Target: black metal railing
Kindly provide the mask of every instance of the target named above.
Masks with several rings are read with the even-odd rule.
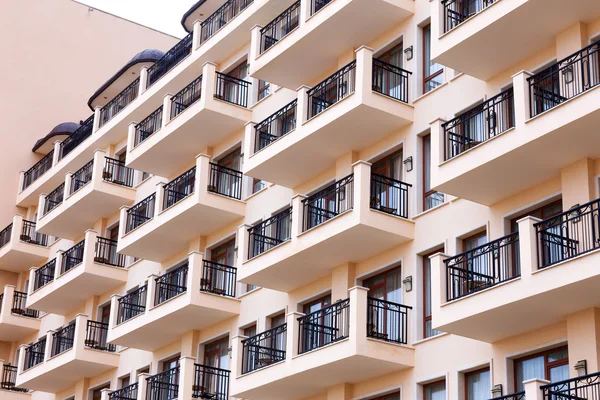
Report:
[[[408,218],[408,192],[410,184],[381,175],[377,174],[371,174],[370,204],[370,208],[390,214],[406,218]]]
[[[52,336],[52,340],[51,357],[55,356],[69,350],[73,348],[74,344],[75,322],[73,322],[68,325],[53,333]]]
[[[291,235],[292,207],[289,207],[274,215],[268,219],[248,229],[249,237],[248,258],[250,259],[259,255],[276,246],[291,239]]]
[[[163,204],[163,210],[164,210],[174,205],[194,192],[195,188],[196,167],[195,166],[163,186],[164,195]]]
[[[94,262],[113,266],[118,267],[124,268],[126,264],[126,256],[117,252],[118,241],[102,237],[97,237],[95,247],[95,251]]]
[[[535,224],[537,244],[537,250],[538,268],[541,269],[600,248],[600,229],[599,225],[600,217],[600,198],[583,205],[572,208],[565,212]]]
[[[328,4],[334,0],[310,0],[311,4],[310,15],[312,15],[318,12],[319,11]]]
[[[67,250],[62,254],[61,265],[61,274],[65,273],[79,265],[83,262],[83,256],[85,243],[84,239]]]
[[[154,305],[159,305],[176,296],[187,291],[187,281],[189,266],[187,262],[185,264],[178,267],[155,279],[156,284]]]
[[[229,0],[222,5],[212,14],[205,20],[201,23],[200,40],[201,45],[220,30],[224,26],[228,23],[243,10],[253,3],[253,0]]]
[[[346,97],[355,91],[356,60],[354,60],[314,87],[307,91],[308,101],[308,119],[312,118],[319,114]]]
[[[286,356],[287,324],[283,324],[242,341],[243,350],[242,353],[242,375],[278,362],[285,360]]]
[[[24,364],[23,369],[27,370],[31,368],[44,362],[45,355],[46,341],[46,335],[36,342],[29,346],[25,348],[24,360]]]
[[[149,87],[157,81],[175,66],[190,54],[191,54],[192,48],[193,35],[190,33],[174,46],[149,68],[147,72],[147,87]]]
[[[413,307],[379,299],[367,297],[367,337],[399,344],[408,344],[408,313]]]
[[[296,125],[297,99],[296,99],[291,102],[255,126],[255,147],[254,151],[257,152],[295,129]]]
[[[445,260],[447,285],[447,301],[451,301],[491,287],[503,282],[511,280],[520,276],[519,233],[515,232]]]
[[[140,78],[138,77],[115,97],[101,108],[99,126],[101,127],[110,120],[123,109],[138,97],[140,82]]]
[[[44,216],[63,202],[64,195],[65,183],[63,182],[46,196],[44,204]]]
[[[132,318],[133,318],[144,313],[146,308],[147,285],[144,285],[118,299],[117,320],[117,325],[125,322]]]
[[[299,324],[298,353],[301,354],[344,339],[349,337],[349,319],[350,299],[345,299],[322,309],[298,318]]]
[[[197,364],[195,364],[195,369],[194,380],[192,388],[192,398],[219,400],[229,400],[229,385],[230,371],[223,369]]]
[[[54,150],[52,150],[47,154],[35,164],[28,170],[24,172],[22,190],[24,190],[29,186],[52,167],[53,162]]]
[[[197,101],[201,98],[202,90],[202,80],[203,78],[201,74],[199,77],[195,79],[189,84],[177,93],[171,98],[171,107],[170,118],[171,120],[180,114]]]
[[[216,89],[214,97],[217,99],[231,103],[242,107],[247,108],[248,104],[250,82],[217,72],[216,73]]]
[[[138,394],[138,382],[134,383],[120,389],[114,391],[109,394],[109,400],[137,400]],[[144,400],[146,399],[141,399]]]
[[[27,293],[18,291],[14,291],[13,300],[11,309],[11,313],[25,317],[34,318],[39,318],[39,311],[27,308],[26,305],[27,297]]]
[[[36,223],[32,221],[23,220],[23,224],[20,237],[20,240],[27,243],[44,246],[47,246],[48,242],[48,238],[46,234],[41,234],[36,231]]]
[[[152,193],[152,194],[134,205],[126,211],[127,215],[126,224],[126,233],[127,233],[135,229],[147,221],[152,219],[154,216],[154,211],[156,199],[156,193]]]
[[[461,24],[469,18],[485,9],[497,0],[442,0],[442,5],[444,9],[444,33],[447,32]]]
[[[131,168],[125,166],[125,161],[123,161],[107,157],[105,157],[105,163],[102,175],[103,180],[108,182],[127,187],[131,188],[134,184],[134,176],[135,170]]]
[[[202,291],[216,294],[231,297],[235,297],[236,289],[236,284],[237,268],[212,261],[204,260],[200,289]]]
[[[373,57],[372,64],[372,90],[376,92],[390,97],[403,102],[408,103],[409,95],[409,78],[412,73],[408,71]]]
[[[525,400],[525,392],[523,391],[521,392],[519,392],[502,396],[491,399],[489,400]]]
[[[12,236],[12,232],[13,224],[11,223],[5,228],[0,231],[0,248],[6,245],[10,242]]]
[[[162,105],[154,111],[148,116],[135,126],[135,130],[134,147],[136,147],[145,140],[156,132],[161,129],[162,125],[163,113],[163,105]]]
[[[108,343],[107,339],[109,326],[108,323],[101,322],[88,320],[86,328],[86,334],[84,342],[85,346],[92,349],[110,352],[116,352],[116,346]]]
[[[60,150],[59,159],[63,158],[71,152],[93,133],[94,117],[93,113],[87,120],[80,122],[80,127],[76,130],[66,139],[60,143]]]
[[[34,271],[34,292],[54,280],[54,277],[56,265],[56,258],[53,259]]]
[[[354,175],[352,174],[344,178],[302,200],[303,206],[303,231],[313,228],[323,223],[336,216],[353,208],[354,188]]]
[[[21,388],[17,388],[16,385],[17,371],[17,367],[6,363],[3,367],[2,376],[0,383],[0,387],[1,389],[24,393],[29,391],[27,389]]]
[[[76,192],[84,186],[91,182],[92,178],[94,164],[93,160],[91,160],[78,170],[72,174],[71,178],[70,191],[69,193],[72,194]]]
[[[600,81],[600,61],[599,56],[600,40],[569,56],[528,78],[530,97],[530,116],[533,117],[553,108],[566,101],[599,85]]]
[[[544,400],[578,400],[576,399],[596,400],[600,400],[600,372],[589,374],[545,385],[540,387]]]
[[[242,187],[243,173],[239,171],[213,163],[210,163],[210,174],[209,178],[208,191],[214,193],[240,200],[242,193]]]
[[[270,48],[288,34],[299,26],[301,1],[298,0],[263,28],[260,31],[261,36],[260,49],[261,54]]]
[[[444,160],[448,160],[502,133],[515,126],[514,105],[514,101],[513,88],[510,88],[463,113],[442,125],[444,132]]]
[[[147,378],[146,377],[147,385],[146,400],[169,400],[178,398],[179,386],[179,381],[180,367],[178,366],[171,369]]]

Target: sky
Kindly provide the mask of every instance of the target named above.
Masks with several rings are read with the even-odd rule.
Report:
[[[185,32],[180,23],[183,14],[198,0],[78,0],[79,2],[95,8],[152,28],[172,35],[181,38],[185,36]]]

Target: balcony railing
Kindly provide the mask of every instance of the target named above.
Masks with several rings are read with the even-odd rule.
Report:
[[[53,357],[60,354],[73,348],[74,344],[75,322],[73,322],[68,325],[53,333],[52,336],[52,341],[51,356]]]
[[[328,4],[332,2],[334,0],[310,0],[311,4],[310,15],[313,15],[319,11],[323,8]]]
[[[372,65],[372,90],[376,92],[390,97],[408,104],[409,88],[409,78],[412,73],[401,68],[385,62],[379,59],[373,58]]]
[[[242,193],[242,185],[243,173],[239,171],[219,165],[214,163],[210,163],[210,171],[208,191],[214,193],[240,200]]]
[[[140,82],[139,76],[128,86],[109,102],[101,108],[99,126],[102,126],[113,118],[117,114],[134,100],[138,97]]]
[[[200,42],[202,44],[218,32],[221,28],[227,24],[243,10],[253,3],[253,0],[228,0],[204,21],[201,23]]]
[[[599,56],[600,40],[563,59],[527,79],[529,84],[530,98],[530,116],[533,117],[553,108],[566,101],[595,87],[600,84],[600,61]]]
[[[130,208],[126,211],[127,215],[126,224],[126,233],[127,233],[135,229],[147,221],[151,220],[153,218],[156,199],[156,193],[152,193],[152,194],[139,202]]]
[[[302,200],[303,206],[303,231],[313,228],[353,208],[354,188],[354,175],[352,174],[344,178],[321,190]]]
[[[125,322],[135,317],[144,313],[146,307],[147,285],[144,285],[118,299],[117,321],[117,325]]]
[[[408,189],[413,185],[378,174],[371,174],[371,191],[370,208],[404,218],[408,218]]]
[[[600,372],[595,373],[586,375],[548,384],[540,387],[544,400],[573,399],[600,400]]]
[[[15,291],[14,293],[12,306],[11,309],[11,313],[17,315],[25,317],[34,318],[39,318],[39,311],[26,308],[27,293],[23,292]]]
[[[314,87],[307,91],[308,99],[308,119],[312,118],[316,116],[354,92],[355,90],[356,60],[354,60]]]
[[[519,233],[515,232],[468,251],[445,260],[447,285],[447,301],[455,300],[513,279],[520,276]]]
[[[1,389],[24,393],[29,391],[27,390],[29,389],[19,388],[16,387],[17,367],[9,364],[5,364],[3,368],[2,374],[2,378],[0,382],[0,387]]]
[[[297,99],[296,99],[291,102],[255,126],[255,153],[279,139],[295,129],[296,125]]]
[[[300,12],[301,1],[297,1],[259,31],[261,35],[260,52],[261,54],[266,51],[299,26]]]
[[[255,257],[291,239],[291,229],[292,207],[289,207],[278,213],[266,220],[248,229],[249,235],[248,259]]]
[[[408,312],[412,307],[380,299],[367,297],[367,337],[399,344],[408,344]]]
[[[31,368],[44,362],[46,343],[46,335],[36,342],[29,346],[25,348],[24,361],[24,365],[23,369],[27,370]]]
[[[56,265],[56,257],[50,261],[36,270],[35,269],[34,276],[34,291],[36,291],[54,280],[54,277]]]
[[[201,98],[202,80],[202,74],[181,90],[171,98],[171,112],[170,119],[173,119],[184,111]]]
[[[197,364],[195,364],[195,369],[192,398],[208,399],[215,400],[228,400],[230,371],[223,369]]]
[[[12,234],[12,230],[13,224],[11,223],[5,228],[0,231],[0,248],[6,245],[10,242]]]
[[[63,182],[46,196],[44,206],[44,216],[63,202],[64,194],[65,183]]]
[[[349,337],[349,319],[350,299],[345,299],[322,309],[298,318],[299,324],[299,334],[298,353],[300,354],[308,352]]]
[[[83,262],[83,256],[85,243],[85,239],[81,241],[67,250],[62,254],[61,265],[61,275],[65,273],[79,265]]]
[[[156,283],[154,305],[156,306],[161,304],[178,295],[187,291],[187,281],[189,265],[186,263],[178,267],[155,279]]]
[[[28,170],[24,172],[23,179],[23,183],[22,190],[24,190],[29,186],[52,167],[54,152],[52,149],[49,153],[44,156],[44,157]]]
[[[47,246],[48,238],[46,234],[41,234],[36,231],[36,223],[32,221],[23,220],[23,224],[20,237],[20,240],[27,243],[43,246]]]
[[[147,74],[148,75],[147,82],[147,87],[149,87],[157,81],[175,66],[190,54],[192,50],[192,33],[190,33],[166,53],[148,69]]]
[[[152,112],[149,116],[145,118],[139,123],[135,126],[135,130],[134,147],[136,147],[156,132],[161,129],[162,125],[163,113],[163,104],[159,108]]]
[[[180,367],[178,366],[171,369],[147,378],[146,377],[147,385],[146,400],[169,400],[178,398],[179,386],[179,381]]]
[[[442,0],[441,4],[442,4],[444,11],[444,32],[447,32],[461,24],[469,18],[485,9],[497,0]]]
[[[126,263],[126,256],[117,252],[118,241],[102,237],[98,237],[95,246],[95,253],[94,262],[113,266],[117,267],[124,268]]]
[[[125,162],[123,161],[107,157],[105,157],[105,163],[102,176],[103,180],[112,183],[126,187],[132,188],[134,184],[134,176],[135,170],[131,168],[125,166]]]
[[[519,392],[512,394],[502,396],[491,399],[489,400],[525,400],[525,392],[523,391],[521,392]]]
[[[93,133],[94,115],[92,114],[89,118],[81,122],[81,126],[66,139],[60,143],[60,150],[59,159],[62,159],[73,150],[78,146]]]
[[[444,134],[444,160],[448,160],[486,141],[491,139],[515,126],[513,89],[510,88],[465,112],[453,119],[443,124]]]
[[[108,323],[101,322],[88,320],[86,328],[86,334],[84,344],[87,347],[96,350],[111,352],[116,352],[116,346],[107,342],[108,328]]]
[[[109,394],[109,400],[137,400],[138,394],[138,382],[135,383],[114,391]]]
[[[78,170],[72,174],[71,179],[70,192],[68,193],[72,194],[76,192],[83,187],[88,184],[92,180],[93,166],[93,160],[91,160]]]
[[[535,224],[537,240],[537,248],[538,268],[541,269],[600,248],[600,238],[598,222],[600,215],[600,198],[579,207],[575,207],[558,215]]]
[[[283,324],[242,341],[242,375],[281,361],[285,360],[286,356],[286,348],[287,324]]]
[[[247,108],[248,104],[250,82],[217,72],[216,73],[216,89],[214,97],[217,99],[231,103],[242,107]]]
[[[163,210],[165,210],[182,200],[194,192],[195,188],[195,180],[196,168],[195,166],[163,186],[164,195],[163,204]]]
[[[204,260],[203,267],[203,272],[201,280],[200,290],[206,292],[231,297],[235,297],[237,269],[234,267],[229,266],[212,261]]]

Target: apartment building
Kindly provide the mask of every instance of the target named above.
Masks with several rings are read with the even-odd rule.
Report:
[[[188,35],[163,54],[151,50],[116,68],[107,83],[89,92],[92,115],[59,139],[37,147],[44,158],[20,176],[14,205],[24,210],[0,236],[0,267],[26,286],[22,292],[5,285],[0,316],[4,356],[2,394],[8,399],[105,400],[235,399],[258,400],[517,400],[600,399],[600,297],[598,293],[600,148],[595,131],[600,113],[600,2],[588,0],[384,0],[200,0],[181,18]]]

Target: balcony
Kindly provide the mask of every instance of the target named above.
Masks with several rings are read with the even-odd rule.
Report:
[[[283,7],[279,8],[281,14],[263,27],[257,26],[253,28],[250,52],[250,74],[254,77],[294,90],[304,84],[316,82],[328,70],[333,70],[339,66],[339,59],[351,49],[355,49],[366,43],[370,43],[398,25],[402,21],[414,14],[415,5],[413,0],[299,0],[289,8]]]
[[[436,62],[480,79],[487,80],[506,70],[555,42],[557,36],[571,26],[579,22],[589,23],[600,15],[600,4],[593,0],[585,0],[578,3],[578,7],[569,8],[560,0],[436,0],[432,4],[431,20],[432,50],[432,57]],[[532,30],[531,22],[540,18],[540,9],[544,14],[544,23],[536,25]]]
[[[292,207],[252,227],[242,226],[238,232],[240,265],[237,278],[242,282],[281,291],[288,292],[331,274],[334,267],[346,262],[359,262],[414,238],[414,223],[407,219],[409,214],[409,184],[371,173],[370,163],[360,161],[354,164],[354,173],[308,197],[298,195],[292,199]]]
[[[168,183],[159,185],[155,193],[130,208],[126,207],[121,209],[119,252],[151,261],[161,262],[179,251],[187,251],[189,241],[200,236],[205,236],[243,218],[245,214],[245,203],[241,201],[242,185],[242,173],[210,162],[210,157],[202,154],[196,157],[196,166]]]
[[[287,323],[249,338],[239,337],[234,338],[232,354],[234,369],[231,391],[233,397],[253,400],[257,399],[272,400],[285,398],[291,400],[309,397],[325,391],[329,387],[343,383],[354,383],[414,367],[414,349],[406,345],[409,331],[408,323],[410,307],[374,299],[368,297],[366,288],[355,287],[349,290],[350,297],[317,312],[306,315],[294,312],[287,315]]]
[[[240,311],[240,301],[235,298],[236,278],[236,268],[204,260],[201,253],[191,253],[184,264],[160,276],[151,275],[148,280],[148,285],[122,296],[113,296],[111,310],[110,329],[108,338],[111,343],[143,350],[153,351],[177,340],[188,331],[200,330],[238,315]]]
[[[597,136],[589,134],[600,121],[600,91],[596,89],[600,83],[598,70],[584,68],[585,65],[597,65],[598,45],[592,45],[532,76],[525,71],[513,76],[513,90],[503,92],[448,122],[439,120],[432,123],[432,187],[436,190],[489,206],[559,175],[562,169],[586,158],[595,159],[600,158],[600,141]],[[496,176],[501,170],[503,179],[489,179],[490,176]]]
[[[248,82],[217,72],[214,64],[208,63],[204,65],[202,74],[173,96],[166,96],[162,108],[157,109],[139,123],[130,125],[128,140],[127,166],[162,176],[171,176],[184,167],[186,162],[209,147],[215,146],[234,133],[243,129],[244,125],[251,119],[251,111],[247,110],[250,86]],[[161,162],[157,163],[158,158]]]
[[[432,257],[432,304],[433,328],[443,331],[491,343],[502,339],[538,329],[564,320],[566,316],[585,309],[600,306],[600,301],[592,294],[600,281],[600,274],[597,268],[600,257],[597,226],[600,200],[596,200],[544,221],[529,217],[518,221],[518,232],[490,242],[480,247],[452,257],[441,254]],[[516,324],[506,324],[514,315],[528,315]]]
[[[29,280],[29,294],[26,306],[61,315],[65,315],[83,305],[89,297],[101,295],[127,282],[127,270],[125,266],[125,257],[117,252],[117,243],[109,239],[100,237],[93,231],[87,231],[84,240],[65,251],[58,251],[57,257],[38,269],[31,269]]]
[[[28,270],[33,265],[37,265],[47,260],[49,256],[48,243],[48,239],[46,235],[37,232],[36,227],[36,222],[25,220],[22,215],[16,214],[11,224],[0,231],[0,269],[12,272],[23,272]]]
[[[16,388],[17,367],[9,363],[5,363],[4,360],[0,360],[0,394],[3,400],[27,400],[31,398],[31,395],[27,389],[20,388]]]
[[[93,159],[75,172],[67,175],[65,182],[48,195],[41,194],[38,209],[44,211],[39,213],[37,224],[39,231],[63,238],[75,239],[85,230],[93,228],[95,222],[103,218],[107,218],[117,213],[121,206],[131,204],[135,201],[134,176],[135,170],[124,166],[124,162],[106,156],[105,152],[101,150],[96,150]]]
[[[10,285],[6,285],[0,295],[0,341],[7,342],[13,342],[21,340],[36,332],[40,329],[39,311],[26,308],[27,293],[16,291],[14,286]]]
[[[410,72],[401,69],[373,58],[371,49],[363,47],[356,51],[356,60],[346,66],[311,89],[304,87],[298,89],[298,99],[259,124],[247,124],[245,138],[244,173],[274,183],[293,188],[334,165],[338,158],[344,154],[371,146],[401,128],[413,122],[414,108],[408,104]],[[307,154],[311,154],[310,163],[304,162]],[[320,152],[314,149],[327,149]]]
[[[90,320],[86,315],[78,314],[73,322],[56,331],[50,331],[37,342],[31,345],[22,345],[19,356],[18,373],[16,383],[17,387],[26,387],[32,390],[54,393],[60,392],[73,386],[80,380],[97,376],[119,366],[119,356],[115,351],[115,346],[108,344],[106,339],[108,328],[106,324]]]

